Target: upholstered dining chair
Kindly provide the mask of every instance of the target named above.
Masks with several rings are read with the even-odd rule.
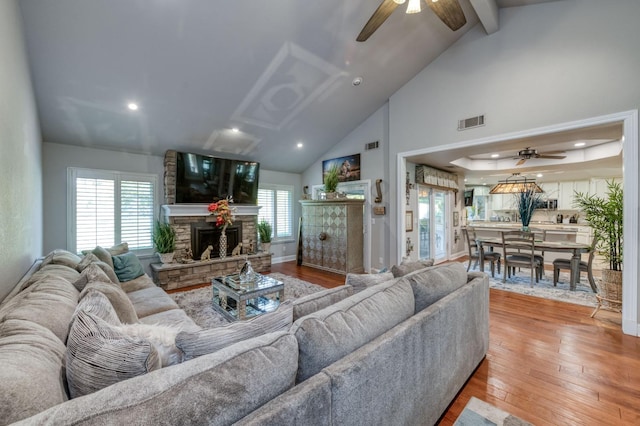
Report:
[[[587,273],[588,280],[591,287],[594,292],[597,292],[597,288],[594,280],[592,268],[595,255],[595,249],[596,239],[594,238],[591,244],[591,248],[588,255],[588,259],[586,262],[581,260],[579,266],[580,273]],[[553,261],[553,285],[556,286],[559,279],[560,270],[570,270],[570,259],[564,259],[558,258]]]
[[[533,233],[536,241],[545,241],[546,239],[547,230],[543,229],[533,228],[529,228],[529,232]],[[544,268],[545,262],[544,258],[545,252],[541,251],[535,254],[536,258],[541,264],[540,273],[540,278],[544,277]]]
[[[467,271],[470,270],[472,262],[475,260],[474,269],[477,268],[479,262],[480,254],[476,240],[476,234],[474,228],[461,228],[468,246],[469,256],[469,261]],[[501,254],[493,251],[487,251],[483,253],[484,261],[489,261],[490,263],[492,277],[495,277],[495,267],[497,263],[497,272],[500,273],[501,267]]]
[[[534,286],[534,278],[537,283],[541,274],[540,270],[544,267],[539,258],[535,256],[535,235],[530,232],[518,231],[502,231],[502,245],[504,256],[504,266],[503,283],[515,273],[516,268],[529,268],[531,272],[531,286]]]

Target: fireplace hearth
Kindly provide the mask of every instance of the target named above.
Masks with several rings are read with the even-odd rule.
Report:
[[[223,229],[215,227],[212,223],[191,223],[191,248],[193,253],[194,259],[199,259],[204,250],[210,245],[214,248],[211,253],[211,258],[219,258],[219,242],[222,230]],[[227,255],[230,256],[232,251],[242,240],[242,226],[227,226],[226,233],[228,242],[227,247]]]

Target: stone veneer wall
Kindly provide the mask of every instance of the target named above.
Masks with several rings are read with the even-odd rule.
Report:
[[[168,150],[165,154],[164,163],[164,188],[165,204],[175,204],[176,196],[176,179],[177,157],[177,151],[172,150]]]

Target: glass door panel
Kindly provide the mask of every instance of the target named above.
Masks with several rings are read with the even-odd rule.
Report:
[[[428,259],[433,258],[436,262],[448,259],[447,220],[447,194],[445,191],[437,190],[424,186],[419,186],[418,193],[419,235],[419,254],[421,259]]]
[[[428,259],[432,258],[431,254],[430,237],[430,231],[431,227],[430,222],[430,202],[429,189],[421,186],[418,191],[419,235],[419,253],[420,259]]]
[[[433,199],[434,214],[433,214],[435,221],[435,235],[434,258],[436,261],[440,260],[444,260],[447,258],[446,223],[447,214],[446,203],[446,193],[443,191],[436,190],[432,191]]]

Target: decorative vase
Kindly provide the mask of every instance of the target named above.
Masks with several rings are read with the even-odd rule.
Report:
[[[172,263],[174,258],[174,252],[169,252],[171,253],[158,253],[161,263],[165,264]]]
[[[226,258],[227,254],[227,242],[226,229],[226,225],[222,230],[220,237],[219,244],[219,255],[220,259],[222,259]]]
[[[268,253],[270,253],[271,244],[270,242],[268,243],[262,243],[262,248],[263,252]]]

